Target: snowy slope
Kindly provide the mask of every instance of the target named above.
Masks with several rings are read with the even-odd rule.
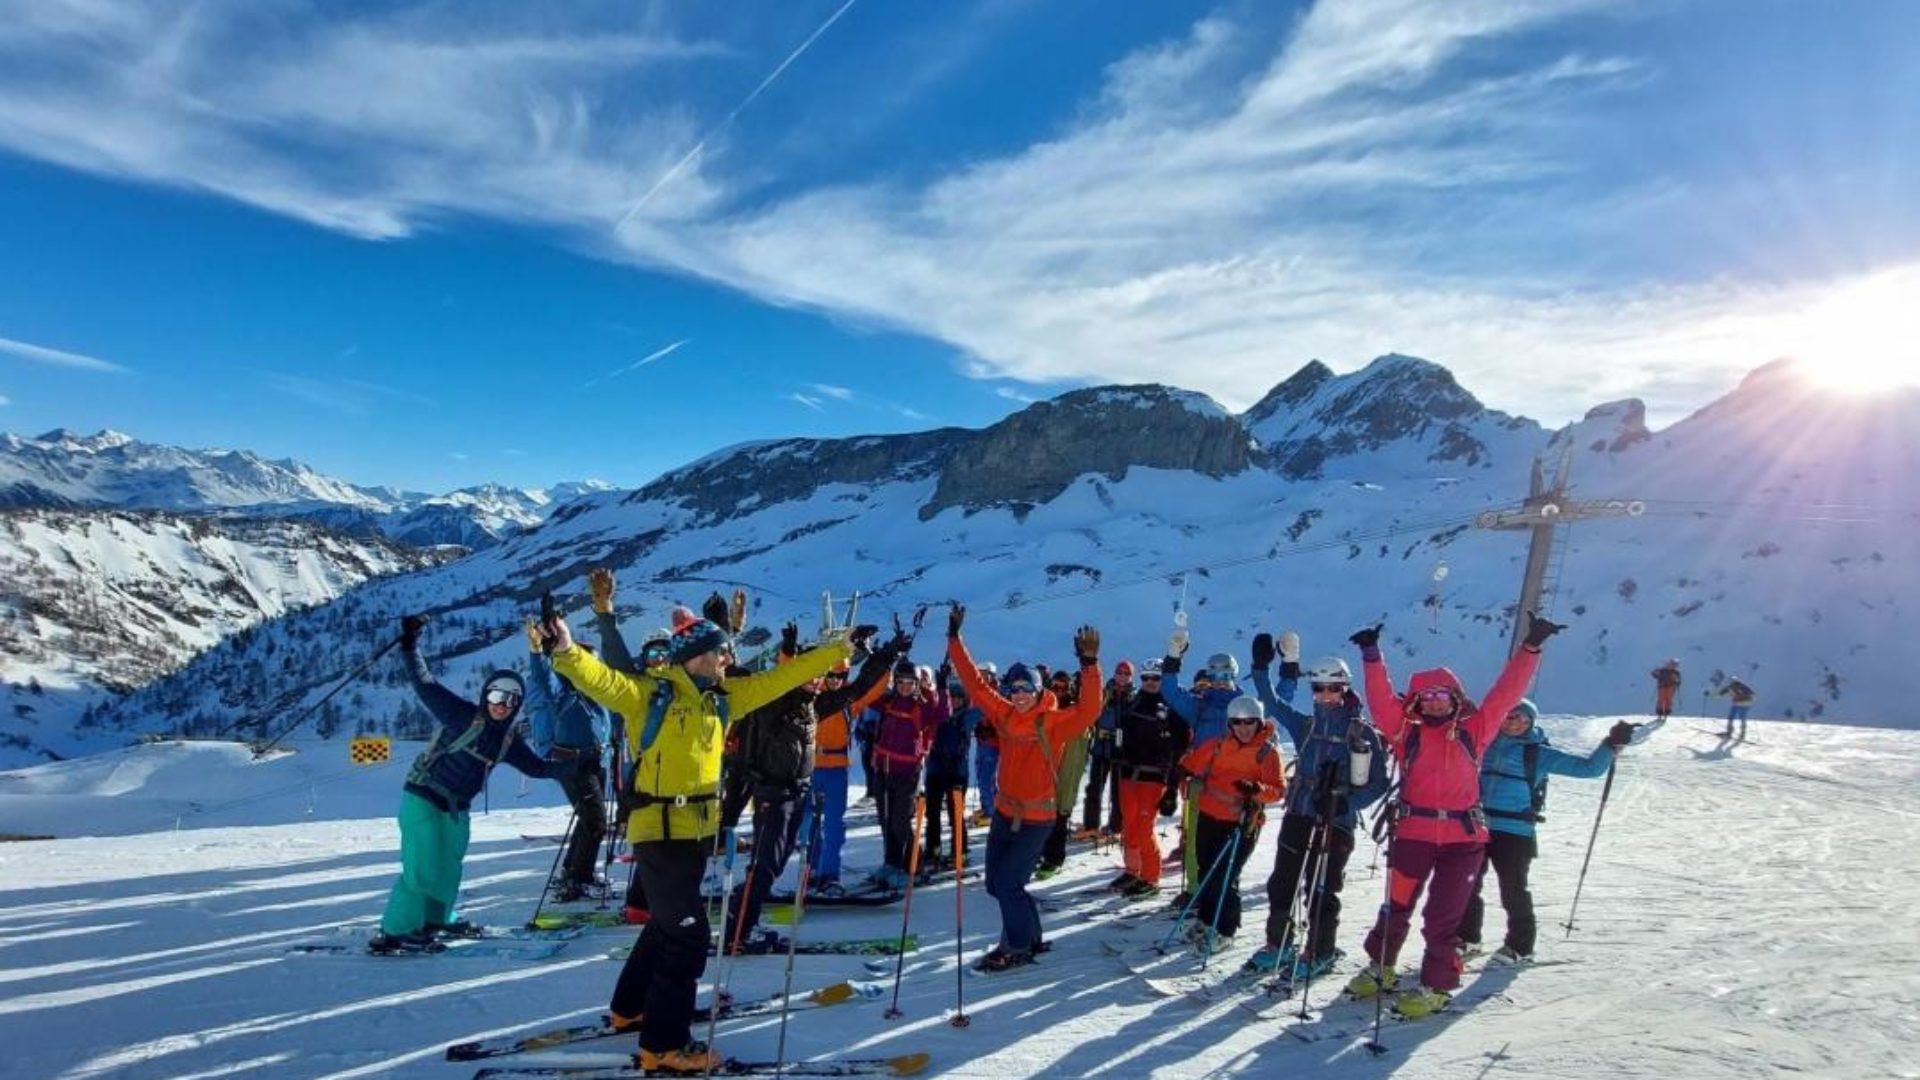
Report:
[[[954,891],[944,886],[916,894],[912,921],[923,947],[907,964],[898,1021],[883,1019],[884,1002],[853,1003],[795,1018],[788,1044],[795,1055],[931,1053],[930,1076],[1076,1076],[1593,1077],[1915,1077],[1912,1018],[1920,1007],[1920,930],[1897,914],[1920,885],[1920,863],[1903,856],[1920,837],[1920,733],[1757,722],[1751,743],[1726,746],[1683,717],[1628,754],[1616,780],[1571,939],[1562,929],[1601,784],[1555,779],[1533,883],[1543,925],[1540,966],[1471,982],[1461,1000],[1485,998],[1448,1020],[1386,1025],[1381,1059],[1361,1050],[1362,1035],[1301,1042],[1370,1018],[1365,1010],[1335,1004],[1315,1022],[1154,996],[1098,947],[1101,941],[1147,942],[1156,923],[1123,930],[1098,920],[1109,900],[1044,915],[1055,950],[1027,974],[964,980],[968,1030],[945,1023],[954,1002]],[[463,1078],[475,1068],[442,1061],[447,1043],[589,1020],[604,1006],[618,967],[598,955],[631,934],[597,931],[544,962],[290,958],[285,945],[375,920],[396,867],[396,831],[384,816],[397,797],[398,767],[349,773],[336,746],[254,764],[234,749],[148,746],[115,757],[0,776],[0,826],[69,808],[97,820],[168,830],[183,796],[214,808],[179,831],[0,845],[0,983],[8,1074],[45,1080],[238,1076]],[[553,852],[517,837],[563,827],[563,810],[507,810],[516,779],[496,777],[490,814],[476,816],[462,911],[485,922],[516,923],[531,911]],[[1364,839],[1351,864],[1342,946],[1356,948],[1381,881],[1369,871],[1372,843]],[[809,913],[802,937],[896,934],[901,912]],[[772,1056],[778,1027],[769,1021],[722,1025],[722,1049],[744,1057]],[[1113,874],[1112,856],[1083,853],[1039,893],[1061,897]],[[976,887],[964,895],[967,954],[978,954],[997,934],[996,910]],[[731,985],[743,997],[778,988],[783,961],[752,957],[737,964]],[[872,976],[854,959],[801,957],[796,986]],[[1595,743],[1613,718],[1548,717],[1556,743],[1582,750]],[[872,865],[878,841],[870,827],[853,830],[848,864]],[[1254,894],[1272,861],[1271,830],[1244,876]],[[1326,985],[1311,997],[1316,1013],[1333,992]]]
[[[127,736],[95,726],[98,711],[112,696],[149,682],[259,622],[336,599],[357,585],[377,577],[418,569],[438,561],[433,555],[379,541],[358,540],[298,522],[223,519],[125,511],[26,510],[0,510],[0,763],[15,764],[115,745]]]

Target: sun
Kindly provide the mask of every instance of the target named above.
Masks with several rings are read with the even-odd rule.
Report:
[[[1906,268],[1869,277],[1827,296],[1792,321],[1792,351],[1804,376],[1828,388],[1864,395],[1920,385],[1920,270]]]

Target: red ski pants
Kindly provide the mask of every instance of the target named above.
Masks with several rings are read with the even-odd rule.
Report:
[[[1163,783],[1149,781],[1121,780],[1120,796],[1125,869],[1146,883],[1158,885],[1162,872],[1162,861],[1155,832],[1159,802],[1165,790]]]

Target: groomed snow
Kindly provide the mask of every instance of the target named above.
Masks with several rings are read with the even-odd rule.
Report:
[[[1284,1034],[1293,1019],[1156,997],[1096,946],[1100,940],[1148,941],[1153,923],[1120,930],[1093,917],[1109,900],[1045,918],[1056,950],[1026,974],[965,980],[970,1029],[948,1026],[955,990],[952,887],[917,893],[912,918],[923,949],[908,960],[899,1021],[883,1019],[884,1003],[856,1002],[797,1017],[788,1044],[796,1054],[931,1052],[933,1076],[1060,1076],[1605,1077],[1920,1076],[1911,1044],[1920,1003],[1920,932],[1903,913],[1920,886],[1920,733],[1756,722],[1752,742],[1727,746],[1705,731],[1720,722],[1680,717],[1622,761],[1572,938],[1561,931],[1601,784],[1555,779],[1534,880],[1546,965],[1498,976],[1499,994],[1448,1020],[1386,1025],[1386,1056],[1372,1058],[1354,1037],[1306,1044]],[[286,944],[376,919],[397,863],[393,809],[409,747],[387,768],[345,770],[338,744],[258,763],[233,746],[157,746],[0,776],[0,832],[65,819],[65,832],[138,830],[125,835],[0,845],[0,1026],[8,1075],[31,1078],[468,1077],[476,1066],[443,1062],[446,1043],[591,1019],[605,1004],[618,966],[600,954],[632,934],[600,931],[544,962],[292,957]],[[506,771],[494,781],[491,814],[476,814],[462,913],[489,923],[518,923],[530,913],[555,849],[519,837],[564,828],[564,810],[517,808],[558,793]],[[1355,951],[1382,886],[1364,839],[1351,865],[1342,945]],[[897,933],[898,907],[870,913],[812,912],[802,937]],[[1038,892],[1062,895],[1111,877],[1114,856],[1084,853]],[[771,1056],[777,1035],[772,1020],[724,1025],[721,1047],[735,1056]],[[796,986],[871,977],[856,959],[800,958]],[[965,894],[969,956],[990,945],[998,919],[977,886]],[[737,964],[733,989],[744,997],[777,987],[782,960],[756,957]],[[1557,744],[1585,751],[1613,717],[1547,719]],[[878,841],[871,826],[853,830],[848,866],[873,865]],[[1271,824],[1244,881],[1255,895],[1273,857]],[[1233,945],[1224,964],[1254,947]]]

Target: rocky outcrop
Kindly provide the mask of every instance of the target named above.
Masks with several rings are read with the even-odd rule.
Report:
[[[920,433],[831,440],[793,439],[747,444],[718,453],[665,475],[626,497],[623,502],[634,505],[657,500],[675,502],[697,514],[704,523],[782,503],[804,500],[826,485],[870,486],[891,482],[920,480],[935,473],[942,463],[981,434],[954,427]]]
[[[989,428],[955,451],[946,463],[933,497],[919,512],[924,521],[953,506],[972,511],[993,507],[1024,509],[1056,497],[1078,477],[1094,472],[1117,482],[1131,466],[1191,471],[1218,478],[1242,471],[1251,461],[1252,443],[1241,424],[1205,396],[1155,385],[1080,390],[1031,406]]]

